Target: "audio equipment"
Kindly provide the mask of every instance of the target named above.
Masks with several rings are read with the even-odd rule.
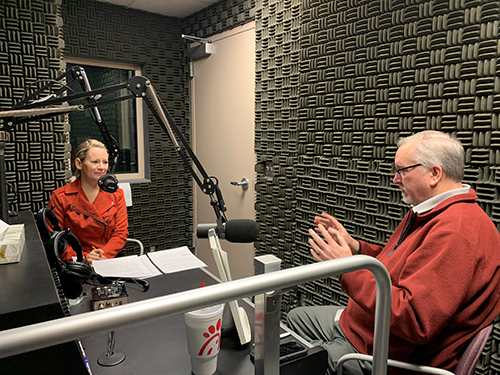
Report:
[[[108,308],[125,304],[128,302],[128,294],[126,290],[125,284],[122,282],[117,282],[109,286],[104,286],[94,287],[92,290],[92,310],[96,310]]]
[[[98,182],[98,186],[103,190],[109,193],[115,193],[118,189],[118,180],[116,176],[114,174],[110,173],[106,173],[99,178]]]
[[[38,211],[35,217],[36,221],[36,224],[42,240],[45,244],[50,238],[52,231],[48,228],[47,219],[53,227],[55,231],[60,231],[62,230],[60,226],[57,218],[53,211],[55,206],[53,204],[50,209],[48,208],[43,208]]]
[[[83,283],[94,285],[109,285],[114,284],[118,281],[134,283],[140,287],[146,292],[149,288],[149,283],[144,280],[129,278],[104,277],[95,273],[90,265],[84,263],[82,247],[77,237],[68,229],[62,230],[53,211],[53,207],[49,208],[43,208],[37,213],[36,218],[37,226],[44,245],[50,266],[55,269],[59,276],[63,292],[68,299],[75,299],[80,296],[83,291]],[[61,255],[66,251],[67,244],[71,245],[77,256],[77,260],[72,262],[65,262],[61,259]],[[47,224],[47,219],[56,230],[50,231]]]
[[[230,242],[239,243],[250,243],[256,241],[259,236],[259,226],[254,220],[246,219],[234,219],[222,224],[222,230],[219,230],[216,223],[210,224],[197,224],[197,238],[208,238],[208,231],[212,228],[216,230],[216,234],[222,239],[225,239]]]
[[[85,282],[85,283],[89,285],[100,286],[104,286],[115,285],[118,283],[133,283],[140,287],[144,293],[149,289],[149,283],[145,280],[136,278],[120,277],[111,277],[109,276],[105,277],[93,272],[92,277]]]
[[[55,261],[54,265],[60,277],[63,291],[65,295],[68,299],[77,299],[83,292],[83,283],[87,280],[92,277],[93,273],[91,266],[83,262],[83,257],[81,245],[76,236],[68,229],[64,231],[53,232],[47,244],[48,249],[52,248],[54,253]],[[63,262],[60,256],[66,249],[68,242],[77,254],[77,261],[73,262]]]

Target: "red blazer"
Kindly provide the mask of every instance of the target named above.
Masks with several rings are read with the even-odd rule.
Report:
[[[94,246],[103,250],[106,258],[113,258],[118,254],[125,244],[128,234],[128,222],[126,205],[123,190],[119,189],[112,194],[100,190],[93,204],[89,202],[81,186],[80,177],[73,182],[57,189],[52,193],[48,206],[54,205],[54,212],[62,229],[69,229],[79,240],[82,246],[84,259]],[[65,261],[71,261],[72,256],[76,256],[75,251],[69,246],[60,258]]]

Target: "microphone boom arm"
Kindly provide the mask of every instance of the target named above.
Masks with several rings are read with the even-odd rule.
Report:
[[[105,90],[92,95],[88,95],[92,90],[86,73],[83,67],[74,65],[63,74],[54,80],[50,80],[44,85],[25,98],[15,106],[13,112],[21,108],[23,109],[36,108],[32,111],[41,110],[40,106],[44,106],[47,114],[59,115],[87,109],[91,109],[92,116],[101,133],[110,157],[109,168],[110,173],[114,173],[120,153],[119,145],[110,132],[101,116],[97,106],[86,106],[81,104],[76,106],[71,110],[63,111],[58,113],[57,108],[49,108],[46,106],[67,102],[74,99],[85,99],[88,104],[96,103],[102,96]],[[69,90],[74,91],[71,86],[74,82],[78,82],[83,91],[82,95],[68,96],[63,95]],[[36,100],[34,99],[51,88],[55,85],[63,86],[54,93]],[[46,116],[40,117],[30,118],[30,122],[41,118],[46,118]],[[112,86],[113,92],[116,86]],[[42,115],[45,113],[41,112],[38,114]]]
[[[95,123],[96,123],[103,137],[103,139],[109,153],[110,160],[109,165],[109,172],[113,174],[117,165],[119,156],[121,151],[118,144],[116,140],[111,134],[103,119],[100,114],[98,107],[97,106],[92,108],[91,112]],[[88,78],[85,71],[82,67],[77,66],[72,68],[78,68],[76,74],[81,77],[79,81],[84,91],[92,91]],[[96,102],[100,99],[102,95],[97,95],[89,98],[89,102]]]
[[[91,90],[83,68],[75,66],[57,80],[67,78],[70,74],[76,76],[85,92],[61,96],[57,96],[67,91],[68,85],[63,85],[66,89],[60,89],[57,95],[52,94],[45,98],[28,102],[55,83],[52,82],[44,86],[15,106],[13,110],[5,111],[0,111],[0,130],[4,125],[8,129],[19,123],[23,123],[65,114],[72,112],[92,109],[94,119],[103,134],[104,139],[108,144],[111,158],[118,157],[115,151],[119,153],[119,148],[115,141],[104,124],[97,108],[99,106],[136,98],[142,98],[157,120],[162,128],[169,138],[185,166],[203,193],[209,195],[217,220],[217,224],[221,227],[227,220],[225,215],[226,207],[216,178],[208,175],[158,95],[149,79],[143,76],[134,76],[122,84]],[[127,88],[129,94],[110,99],[101,99],[102,94],[121,90]],[[87,99],[83,104],[68,106],[69,102],[78,99]],[[194,169],[190,161],[195,164],[198,174]],[[109,134],[109,139],[105,134]]]
[[[167,134],[186,167],[204,194],[209,195],[217,220],[218,224],[222,225],[222,223],[227,221],[224,214],[226,207],[219,188],[217,181],[214,184],[213,177],[209,177],[198,158],[196,156],[173,119],[167,110],[148,78],[140,76],[135,76],[129,80],[141,95],[144,93],[143,97],[148,107],[153,113],[166,134]],[[198,171],[201,176],[199,176],[189,162],[189,158],[194,163]],[[134,92],[133,88],[129,87],[130,91]],[[177,143],[177,138],[180,140],[181,144]]]

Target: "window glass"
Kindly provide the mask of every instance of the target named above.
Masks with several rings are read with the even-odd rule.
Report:
[[[144,154],[147,147],[144,143],[144,121],[142,99],[128,99],[114,103],[98,106],[99,113],[105,126],[120,148],[120,153],[114,171],[120,181],[146,178]],[[85,64],[85,60],[67,60],[67,70],[76,65],[84,69],[92,90],[109,87],[127,82],[132,77],[140,72],[140,66],[124,67],[122,63],[120,67],[98,66],[97,64],[107,65],[112,63],[97,62],[93,61],[89,64]],[[99,126],[95,120],[91,109],[80,112],[69,113],[69,122],[71,127],[70,140],[73,152],[81,142],[91,138],[99,140],[106,144]],[[129,90],[123,89],[104,93],[97,101],[102,101],[125,96],[130,94]]]

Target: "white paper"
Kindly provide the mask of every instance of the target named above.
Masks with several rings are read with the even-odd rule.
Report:
[[[146,278],[157,276],[163,273],[172,273],[197,268],[206,267],[207,265],[191,253],[191,251],[185,246],[179,248],[155,252],[151,252],[146,255],[139,256],[135,255],[110,259],[92,261],[95,272],[102,276],[115,277]]]
[[[122,182],[121,181],[118,185],[118,187],[122,189],[124,193],[124,196],[127,208],[132,206],[132,196],[130,183]]]
[[[147,253],[147,255],[156,266],[164,273],[172,273],[195,268],[207,267],[207,265],[193,254],[185,245],[184,247]]]
[[[0,240],[3,239],[4,235],[9,227],[9,225],[3,221],[1,219],[0,221]]]
[[[147,278],[161,275],[161,273],[149,260],[146,255],[141,256],[133,255],[132,256],[122,257],[110,259],[93,261],[92,264],[96,273],[100,274],[101,276],[114,277]]]

